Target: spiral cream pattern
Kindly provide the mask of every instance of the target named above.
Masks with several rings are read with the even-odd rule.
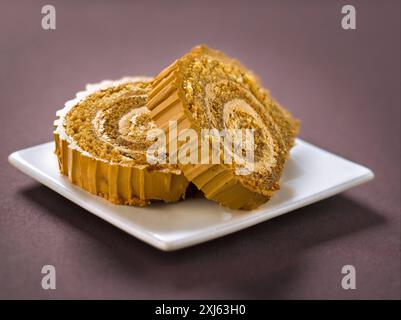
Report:
[[[268,171],[270,167],[276,164],[275,152],[273,147],[274,142],[266,124],[258,112],[252,105],[257,105],[259,111],[263,108],[260,103],[253,95],[243,91],[243,88],[238,88],[243,97],[236,96],[225,102],[221,101],[222,105],[222,113],[216,118],[216,113],[211,110],[211,106],[215,105],[216,95],[213,91],[213,88],[220,88],[224,86],[225,80],[214,83],[210,83],[206,85],[205,95],[204,99],[205,103],[206,111],[209,115],[210,123],[213,127],[217,127],[221,130],[226,129],[254,129],[254,139],[253,141],[256,158],[254,158],[253,167],[253,171],[259,174],[263,174]],[[234,162],[234,166],[239,165],[238,162]],[[235,83],[230,83],[231,86],[235,86]],[[242,98],[248,95],[248,99]]]

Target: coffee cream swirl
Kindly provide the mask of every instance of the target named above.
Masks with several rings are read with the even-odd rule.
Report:
[[[64,123],[66,133],[76,146],[91,155],[114,163],[149,166],[146,158],[146,150],[153,142],[147,139],[147,132],[156,126],[151,119],[146,105],[149,88],[149,81],[131,81],[127,80],[114,86],[107,85],[91,88],[94,92],[75,105],[65,116]]]
[[[258,111],[263,108],[259,101],[250,93],[244,92],[244,88],[240,87],[237,89],[242,95],[236,95],[220,102],[222,106],[222,112],[217,114],[212,110],[212,106],[216,104],[215,101],[217,96],[215,91],[225,86],[234,86],[239,87],[236,83],[230,82],[230,85],[227,85],[227,80],[221,80],[215,83],[208,83],[205,87],[205,110],[209,116],[210,121],[210,125],[221,130],[228,129],[228,130],[249,129],[253,129],[253,137],[252,141],[246,141],[246,136],[243,132],[241,136],[243,140],[243,147],[246,148],[247,144],[252,143],[252,148],[254,155],[252,158],[253,163],[243,163],[244,156],[233,153],[235,167],[247,167],[258,173],[263,173],[267,171],[266,165],[274,166],[276,162],[274,155],[273,140],[265,123]],[[226,149],[225,152],[231,152]],[[255,104],[258,108],[254,108]]]
[[[113,107],[103,110],[98,110],[92,122],[93,128],[96,135],[101,141],[117,150],[124,156],[126,160],[132,159],[136,159],[142,156],[145,149],[143,148],[149,145],[146,135],[148,131],[156,127],[149,117],[149,111],[146,106],[139,106],[128,111],[119,118],[114,118],[110,117],[117,112]],[[106,129],[111,125],[118,128],[118,131]]]

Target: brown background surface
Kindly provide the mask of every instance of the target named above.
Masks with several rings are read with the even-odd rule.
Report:
[[[357,31],[345,31],[340,27],[342,1],[149,1],[145,2],[101,1],[76,2],[72,1],[2,1],[0,5],[0,104],[0,298],[339,298],[400,298],[400,1],[349,1],[357,8]],[[276,98],[302,120],[301,138],[371,168],[377,174],[374,181],[339,195],[215,241],[173,253],[161,252],[120,231],[19,172],[8,164],[7,157],[13,151],[51,140],[55,111],[87,83],[127,75],[153,75],[198,43],[205,43],[235,57],[257,72]],[[57,28],[54,32],[41,30],[41,6],[48,3],[54,4],[57,11]],[[41,266],[52,263],[57,268],[57,290],[49,292],[41,289]],[[341,287],[341,266],[351,264],[357,268],[357,291],[344,291]]]

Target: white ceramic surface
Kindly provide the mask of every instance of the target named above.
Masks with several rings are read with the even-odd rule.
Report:
[[[271,201],[255,210],[249,212],[237,211],[224,208],[213,202],[205,199],[191,199],[173,204],[154,203],[144,208],[114,205],[71,184],[67,178],[58,173],[57,157],[53,154],[54,143],[50,142],[15,152],[9,156],[9,162],[23,172],[92,213],[130,234],[162,250],[169,251],[186,247],[207,241],[248,227],[323,199],[370,180],[374,177],[372,171],[367,168],[337,156],[297,138],[296,146],[291,150],[291,158],[288,162],[281,183],[281,190],[274,195]]]

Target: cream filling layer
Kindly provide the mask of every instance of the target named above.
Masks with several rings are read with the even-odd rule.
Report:
[[[144,135],[145,139],[147,131],[156,127],[156,126],[153,122],[149,122],[143,125],[138,124],[137,121],[138,116],[142,114],[148,114],[149,112],[146,106],[142,106],[135,108],[135,107],[121,117],[118,122],[118,130],[121,139],[132,142],[135,142],[139,135]],[[118,144],[114,139],[109,136],[105,127],[105,124],[112,111],[108,110],[99,110],[92,121],[92,125],[96,135],[102,142],[111,146],[121,152],[124,158],[129,159],[126,155],[144,154],[147,150],[138,150],[130,149]],[[131,129],[134,127],[135,130]]]
[[[270,171],[270,168],[276,165],[275,153],[273,149],[273,139],[265,123],[255,109],[244,100],[240,98],[235,98],[223,104],[223,112],[222,117],[223,123],[223,127],[227,129],[241,129],[240,119],[241,120],[240,113],[244,113],[253,119],[255,124],[261,131],[264,137],[258,137],[264,142],[264,146],[268,149],[263,154],[263,158],[256,162],[254,157],[253,163],[247,163],[243,164],[243,158],[238,155],[230,149],[225,149],[225,152],[231,153],[231,154],[234,159],[234,163],[238,168],[240,170],[244,168],[245,170],[262,173]],[[211,110],[211,103],[216,97],[213,87],[219,83],[210,83],[205,86],[205,111],[209,120],[209,124],[213,127],[217,125]],[[243,145],[245,148],[249,148],[249,144],[253,144],[253,151],[258,146],[254,143],[255,139],[249,140],[246,135],[243,135]],[[255,104],[259,104],[263,110],[263,108],[259,101],[250,92],[249,94]],[[258,128],[249,128],[255,130]]]

